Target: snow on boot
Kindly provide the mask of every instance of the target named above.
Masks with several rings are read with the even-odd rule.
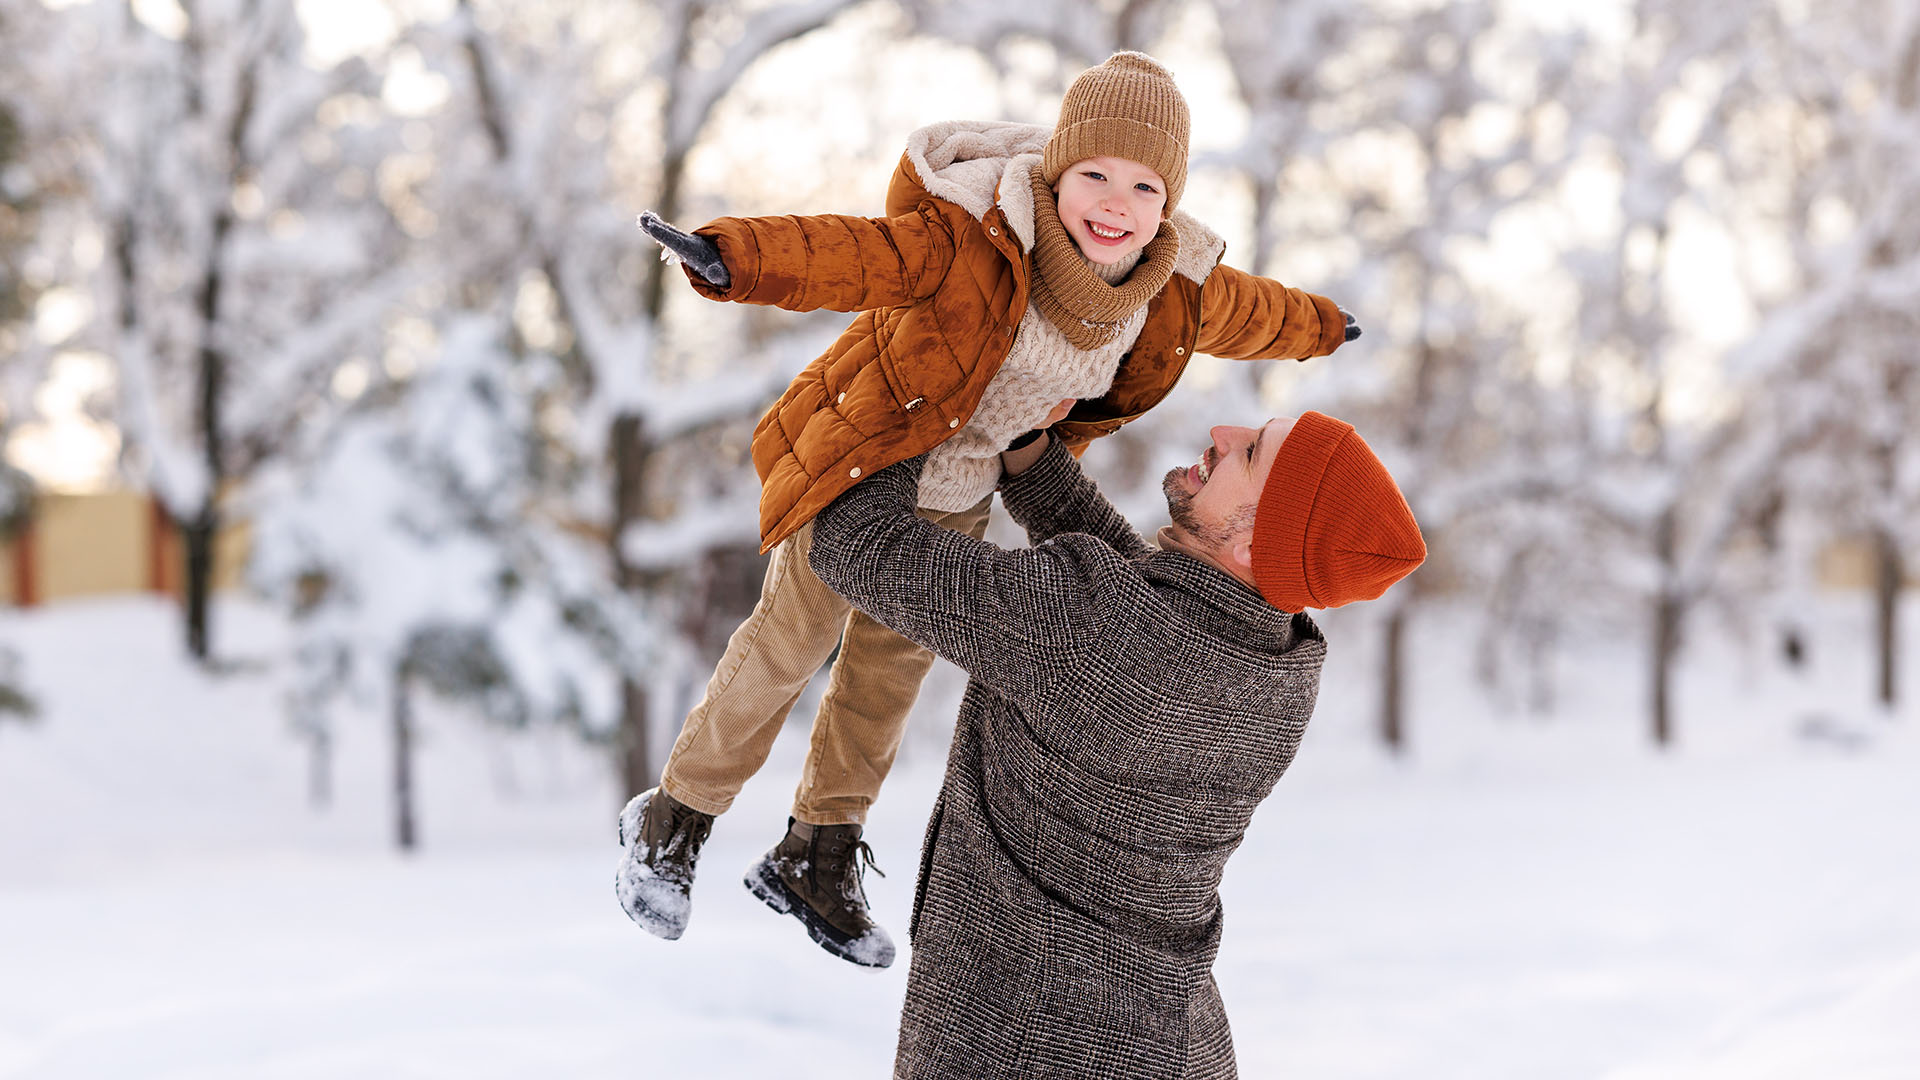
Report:
[[[745,881],[748,890],[777,912],[793,915],[824,950],[858,965],[883,969],[893,963],[896,949],[888,933],[874,922],[862,888],[862,865],[876,869],[870,847],[861,840],[861,825],[813,826],[790,819],[788,834],[748,872]]]
[[[623,909],[633,921],[654,935],[671,940],[681,937],[690,916],[690,890],[700,849],[709,835],[714,817],[680,803],[657,787],[634,797],[619,816],[618,835],[624,852],[616,871],[616,893]]]

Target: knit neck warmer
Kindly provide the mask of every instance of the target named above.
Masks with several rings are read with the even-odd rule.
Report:
[[[1126,319],[1160,292],[1170,280],[1179,251],[1178,233],[1163,221],[1152,240],[1142,249],[1140,261],[1123,283],[1112,285],[1101,279],[1072,240],[1060,218],[1054,194],[1036,169],[1032,176],[1034,204],[1033,269],[1030,288],[1032,305],[1077,348],[1090,351],[1110,342],[1122,331]]]

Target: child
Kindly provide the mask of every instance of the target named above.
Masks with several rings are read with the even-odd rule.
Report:
[[[1194,350],[1237,359],[1326,356],[1360,332],[1332,301],[1218,264],[1224,242],[1177,207],[1187,177],[1188,109],[1169,72],[1145,54],[1122,52],[1081,74],[1067,91],[1056,127],[970,122],[939,123],[914,133],[890,186],[886,218],[814,217],[719,218],[688,236],[647,213],[640,224],[681,259],[695,289],[711,299],[860,313],[835,344],[800,375],[757,425],[752,454],[763,483],[761,535],[772,559],[757,608],[732,638],[700,704],[689,714],[656,788],[635,797],[622,812],[616,890],[629,917],[659,937],[678,938],[687,924],[695,862],[713,821],[763,763],[789,709],[837,644],[841,649],[817,715],[787,834],[747,875],[746,887],[775,910],[795,915],[824,949],[861,966],[888,967],[896,950],[865,904],[859,861],[873,862],[860,828],[891,764],[931,654],[866,616],[819,582],[806,563],[813,516],[863,477],[930,450],[920,486],[920,512],[935,523],[981,538],[1001,471],[999,452],[1052,428],[1075,452],[1154,407],[1172,388]]]

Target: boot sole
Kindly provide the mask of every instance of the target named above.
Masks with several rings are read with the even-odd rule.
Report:
[[[891,966],[895,958],[895,949],[890,941],[875,942],[866,938],[851,938],[822,918],[784,883],[772,866],[770,859],[763,858],[749,870],[743,882],[748,891],[776,912],[792,916],[804,926],[812,940],[830,954],[862,967],[883,969]]]

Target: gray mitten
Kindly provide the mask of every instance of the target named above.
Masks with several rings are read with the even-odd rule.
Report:
[[[1344,334],[1344,341],[1349,342],[1362,335],[1362,331],[1358,326],[1354,316],[1343,308],[1339,308],[1340,313],[1344,316],[1345,321]]]
[[[638,226],[672,255],[694,271],[700,277],[715,288],[725,289],[730,287],[731,279],[718,247],[711,239],[684,232],[669,224],[650,211],[640,213]]]

